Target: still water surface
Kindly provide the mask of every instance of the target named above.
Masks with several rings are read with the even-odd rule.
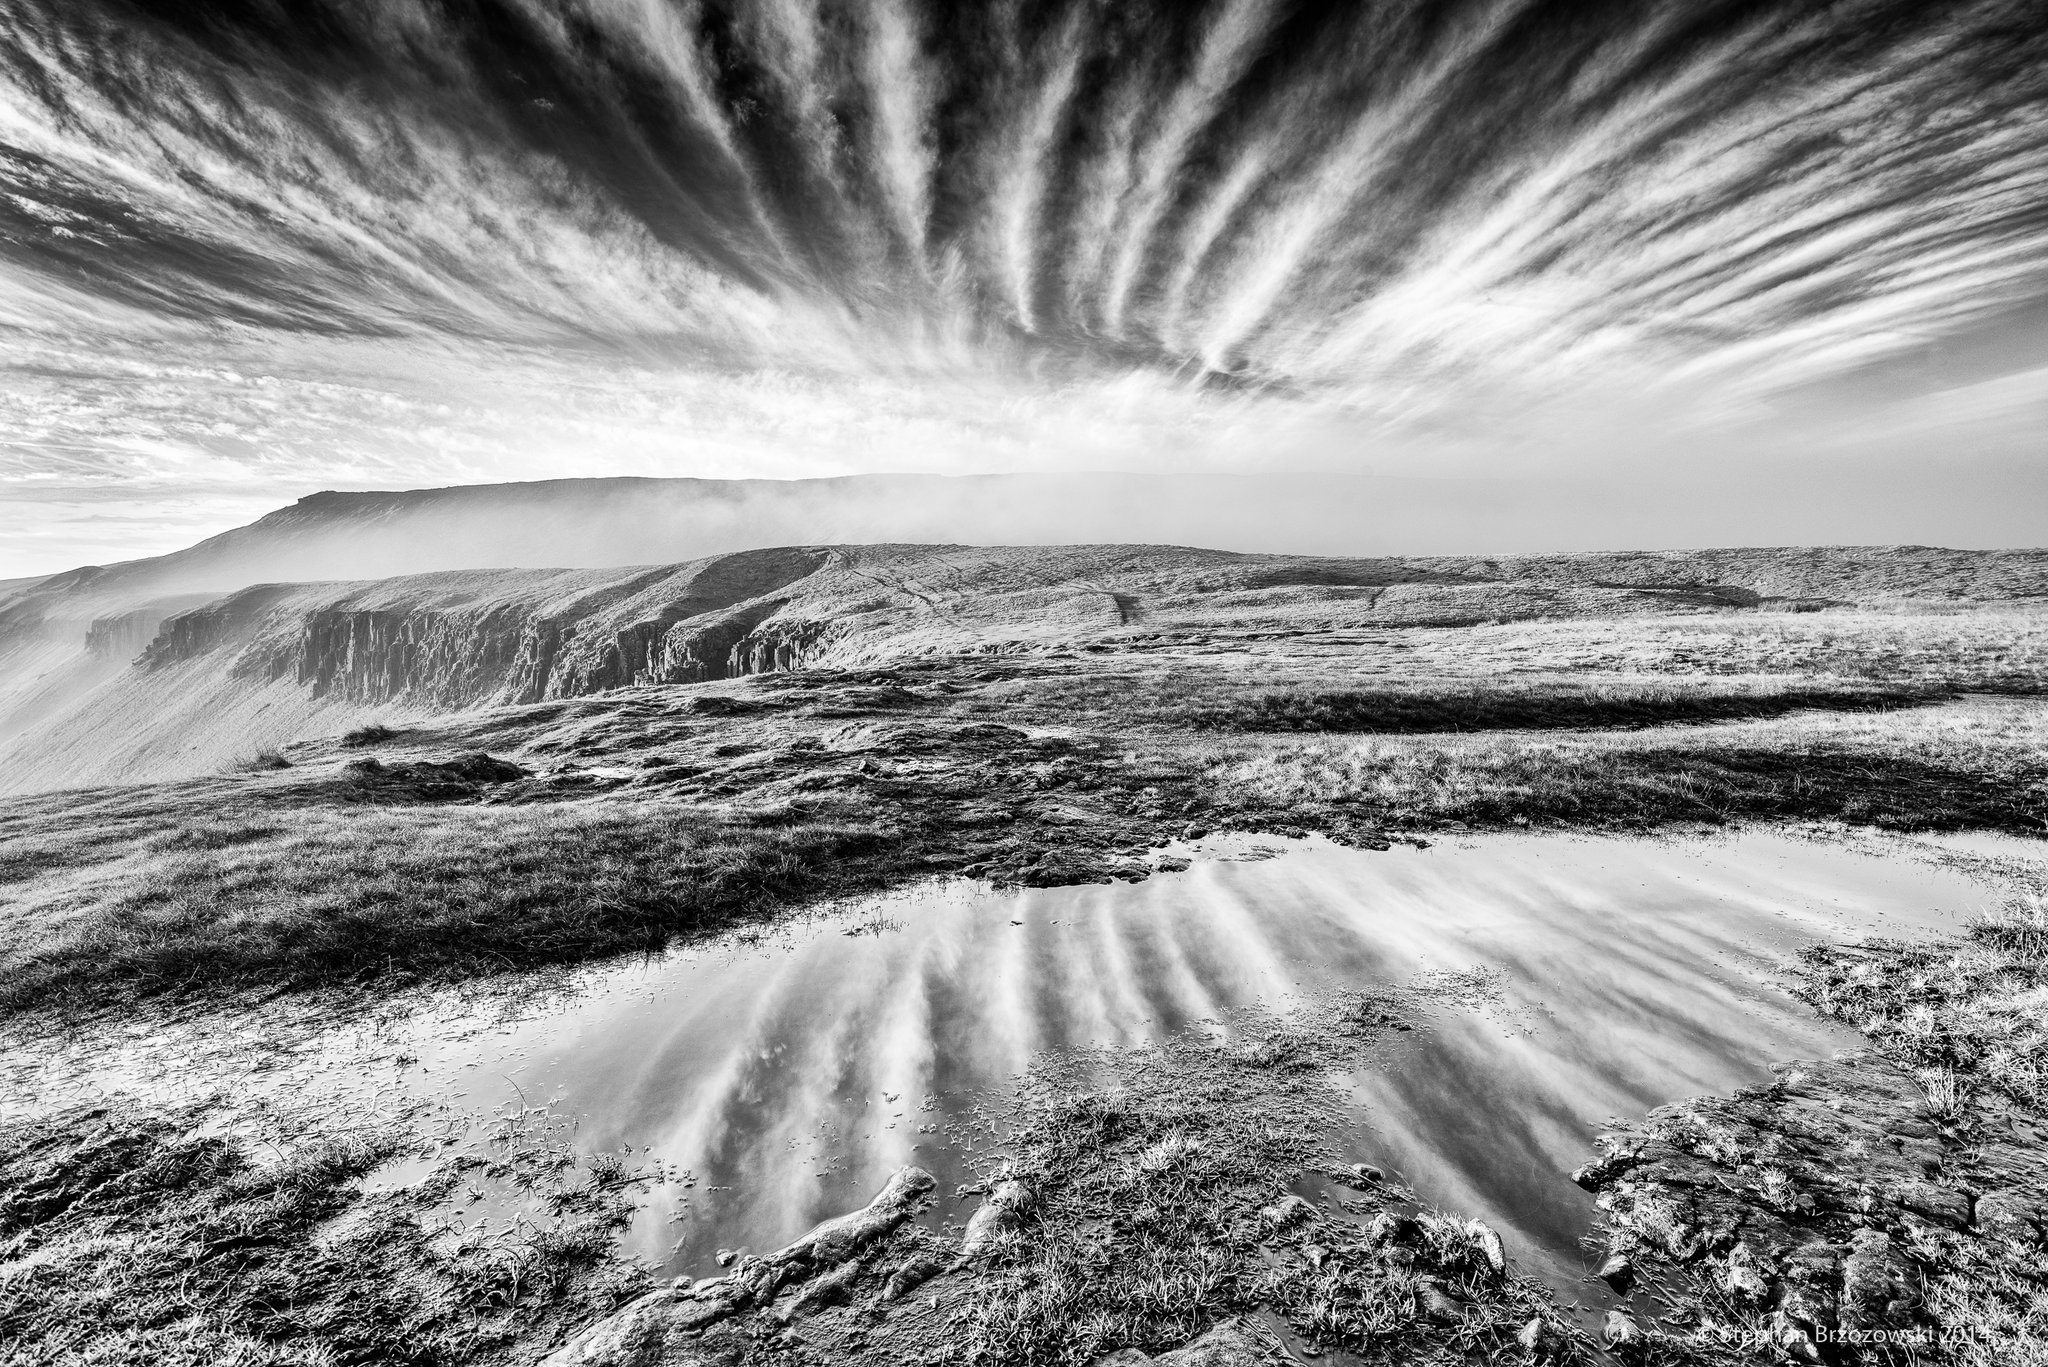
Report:
[[[534,1019],[427,1051],[415,1076],[457,1110],[547,1101],[574,1118],[579,1149],[631,1149],[681,1177],[658,1185],[630,1238],[633,1251],[675,1273],[709,1274],[718,1247],[773,1247],[820,1218],[864,1202],[897,1166],[915,1161],[951,1185],[966,1178],[972,1110],[1048,1048],[1140,1045],[1254,1005],[1284,1011],[1328,990],[1410,984],[1429,973],[1481,971],[1493,989],[1488,1002],[1434,1009],[1427,1029],[1397,1037],[1352,1078],[1354,1108],[1341,1140],[1356,1157],[1380,1163],[1432,1202],[1491,1220],[1525,1268],[1563,1287],[1580,1279],[1591,1200],[1567,1180],[1602,1120],[1766,1079],[1771,1062],[1826,1055],[1853,1042],[1774,986],[1773,967],[1812,940],[1943,931],[1996,898],[1991,887],[1927,860],[1760,833],[1708,840],[1654,842],[1538,836],[1460,840],[1424,850],[1352,851],[1317,843],[1269,845],[1273,858],[1206,860],[1140,884],[996,894],[961,883],[851,910],[772,937],[599,972]]]

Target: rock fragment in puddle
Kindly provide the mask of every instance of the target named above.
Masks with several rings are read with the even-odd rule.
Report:
[[[1635,1273],[1632,1261],[1624,1254],[1617,1252],[1605,1259],[1597,1271],[1598,1278],[1617,1292],[1624,1293],[1633,1285]]]

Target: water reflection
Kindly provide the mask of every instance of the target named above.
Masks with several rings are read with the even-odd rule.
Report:
[[[1488,1005],[1440,1010],[1430,1028],[1390,1045],[1353,1079],[1358,1109],[1347,1142],[1439,1203],[1490,1218],[1525,1265],[1562,1282],[1576,1277],[1590,1203],[1566,1178],[1602,1119],[1761,1079],[1772,1060],[1831,1052],[1847,1041],[1767,983],[1772,959],[1810,939],[1941,927],[1990,898],[1958,873],[1915,860],[1756,834],[1709,842],[1651,843],[1547,837],[1475,840],[1421,851],[1356,852],[1311,843],[1264,862],[1208,862],[1140,884],[993,895],[963,887],[930,892],[753,948],[726,948],[608,972],[567,1005],[478,1047],[452,1044],[426,1061],[428,1078],[457,1104],[487,1106],[512,1096],[557,1098],[580,1117],[579,1145],[645,1151],[696,1179],[659,1187],[632,1236],[636,1251],[676,1271],[706,1272],[718,1246],[769,1246],[866,1197],[894,1167],[913,1161],[960,1181],[972,1106],[1050,1047],[1141,1044],[1248,1003],[1279,1007],[1334,988],[1407,983],[1428,972],[1484,970],[1498,990]]]

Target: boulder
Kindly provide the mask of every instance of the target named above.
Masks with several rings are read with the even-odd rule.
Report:
[[[1159,1367],[1265,1367],[1290,1362],[1289,1358],[1280,1342],[1273,1334],[1254,1322],[1242,1319],[1232,1319],[1218,1325],[1188,1345],[1158,1356],[1155,1360]]]
[[[665,1348],[672,1325],[671,1313],[679,1304],[679,1294],[672,1289],[648,1293],[582,1331],[542,1361],[542,1367],[654,1367],[663,1362]]]
[[[768,1258],[773,1262],[801,1261],[833,1266],[847,1260],[904,1223],[913,1212],[916,1204],[936,1186],[935,1178],[923,1170],[910,1165],[893,1174],[884,1188],[865,1208],[823,1222]]]

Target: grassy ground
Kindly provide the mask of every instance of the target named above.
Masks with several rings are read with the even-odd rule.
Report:
[[[1188,1342],[1231,1316],[1271,1315],[1313,1353],[1341,1350],[1362,1362],[1444,1363],[1518,1357],[1515,1335],[1537,1321],[1554,1352],[1589,1347],[1543,1292],[1492,1267],[1473,1228],[1446,1212],[1416,1210],[1404,1191],[1352,1174],[1324,1138],[1340,1100],[1329,1079],[1361,1064],[1364,1045],[1401,1016],[1386,1000],[1356,998],[1296,1023],[1244,1021],[1228,1046],[1186,1041],[1135,1053],[1062,1059],[1043,1068],[1025,1087],[1008,1153],[991,1180],[1022,1180],[1034,1197],[962,1300],[961,1359],[996,1364],[1085,1364],[1122,1347],[1160,1352]],[[1308,1173],[1333,1174],[1349,1191],[1324,1205],[1290,1197],[1289,1187]]]
[[[39,923],[15,932],[0,989],[0,1005],[49,1004],[114,988],[127,994],[238,989],[254,983],[311,984],[502,970],[508,966],[657,949],[672,936],[714,927],[802,897],[858,884],[861,863],[897,833],[854,812],[780,827],[676,804],[624,801],[566,806],[480,807],[472,804],[355,808],[304,806],[269,812],[248,807],[163,831],[114,868],[51,892]]]
[[[228,1135],[211,1131],[219,1101],[167,1107],[115,1100],[0,1124],[0,1365],[206,1367],[224,1363],[308,1367],[351,1362],[396,1362],[429,1367],[500,1359],[645,1287],[645,1275],[616,1257],[613,1239],[632,1206],[621,1166],[605,1155],[579,1163],[527,1113],[500,1118],[488,1165],[530,1194],[529,1209],[500,1226],[464,1218],[443,1203],[472,1173],[444,1164],[412,1188],[365,1197],[360,1179],[419,1143],[413,1127],[396,1117],[384,1123],[340,1123],[313,1111],[273,1110],[260,1127]]]
[[[1144,877],[1173,838],[1222,830],[1328,835],[1358,845],[1488,828],[1643,830],[1705,822],[1821,820],[1908,830],[2048,830],[2048,716],[2041,613],[1731,615],[1614,623],[1560,622],[1293,639],[1122,639],[1102,651],[997,653],[604,695],[307,740],[232,775],[0,802],[0,1010],[14,1041],[139,1026],[170,1005],[201,1014],[230,992],[315,989],[372,1006],[396,988],[616,955],[948,871],[1026,886]],[[8,1098],[35,1115],[1,1132],[0,1364],[165,1361],[182,1334],[202,1361],[511,1361],[638,1284],[598,1254],[613,1207],[594,1189],[513,1255],[461,1242],[404,1199],[360,1198],[354,1180],[395,1142],[375,1126],[345,1134],[299,1120],[265,1145],[196,1133],[197,1115],[118,1103],[62,1115]],[[1029,1223],[947,1292],[962,1318],[942,1336],[966,1361],[1082,1361],[1096,1347],[1161,1348],[1236,1311],[1262,1307],[1301,1339],[1388,1361],[1413,1352],[1517,1356],[1506,1336],[1545,1311],[1518,1285],[1481,1272],[1469,1233],[1434,1217],[1360,1233],[1390,1194],[1359,1191],[1358,1208],[1263,1216],[1289,1178],[1310,1166],[1330,1038],[1269,1032],[1257,1050],[1133,1058],[1107,1080],[1052,1079],[1034,1092],[1011,1159],[1039,1197]],[[1866,1030],[1914,1092],[2037,1110],[2040,1063],[2039,927],[2013,921],[1961,948],[1967,973],[1901,949],[1873,964],[1815,960],[1815,999]],[[2006,1324],[2006,1345],[2039,1319],[2038,1287],[2011,1260],[1919,1262],[1932,1315]],[[1956,1152],[1986,1150],[1982,1128],[1957,1132]],[[1702,1281],[1689,1303],[1705,1315],[1719,1293]],[[1706,1352],[1668,1335],[1657,1352]]]
[[[1398,689],[1289,689],[1241,659],[1193,691],[1179,660],[1116,664],[1117,690],[1102,693],[1087,664],[968,659],[849,674],[783,674],[709,690],[640,689],[290,747],[286,765],[215,779],[10,801],[0,807],[0,1009],[47,1017],[161,994],[445,978],[643,950],[828,895],[870,891],[944,870],[1032,886],[1145,876],[1147,852],[1181,835],[1234,828],[1375,843],[1440,831],[1534,827],[1640,830],[1677,823],[1818,819],[1899,829],[2048,830],[2048,701],[1816,680],[1412,680]],[[1406,734],[1348,735],[1293,727],[1389,728]]]
[[[1513,824],[1646,828],[1678,821],[1821,819],[1900,829],[1984,828],[2030,834],[2048,830],[2048,709],[2030,700],[1964,702],[1937,708],[1870,714],[1809,713],[1705,728],[1355,740],[1311,739],[1256,743],[1220,743],[1192,750],[1219,802],[1252,808],[1312,810],[1320,803],[1361,807],[1394,827],[1463,823],[1477,828]]]

